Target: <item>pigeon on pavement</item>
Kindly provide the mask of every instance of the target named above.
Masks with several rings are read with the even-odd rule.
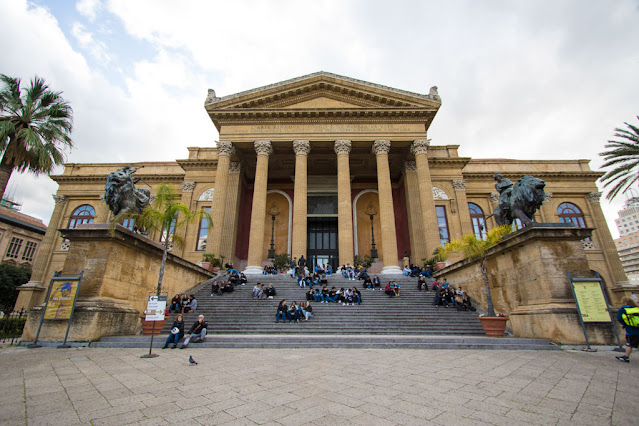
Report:
[[[189,356],[189,362],[190,364],[194,364],[197,365],[198,363],[194,360],[192,356]]]

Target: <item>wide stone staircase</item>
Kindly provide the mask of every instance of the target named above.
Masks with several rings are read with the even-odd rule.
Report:
[[[328,286],[339,289],[357,286],[362,294],[362,304],[353,306],[334,303],[312,302],[314,317],[307,321],[274,323],[279,300],[304,301],[307,288],[300,288],[291,276],[283,275],[251,276],[247,285],[237,285],[233,293],[211,295],[211,280],[200,285],[195,293],[198,304],[197,313],[185,314],[186,332],[201,313],[208,322],[207,339],[203,344],[192,343],[190,347],[245,348],[420,348],[456,349],[471,348],[502,349],[557,349],[558,347],[543,339],[489,338],[485,336],[476,312],[457,311],[454,307],[433,306],[434,292],[418,291],[416,279],[401,275],[382,278],[382,286],[391,278],[401,285],[401,296],[390,298],[382,291],[362,289],[362,281],[348,280],[336,275],[328,277]],[[149,347],[149,336],[103,337],[90,346],[109,347]],[[274,285],[277,295],[272,299],[255,299],[251,296],[255,282]],[[154,346],[162,346],[177,314],[172,312],[159,336],[155,337]]]

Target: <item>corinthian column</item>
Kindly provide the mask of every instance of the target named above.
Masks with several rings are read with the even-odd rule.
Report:
[[[42,302],[44,296],[46,273],[52,256],[53,246],[58,235],[58,229],[66,227],[61,222],[68,198],[63,195],[53,195],[55,206],[44,237],[37,252],[33,266],[31,277],[29,282],[18,287],[19,293],[14,310],[29,309]]]
[[[384,266],[382,270],[382,274],[394,274],[401,273],[398,263],[396,233],[389,165],[388,156],[391,144],[390,140],[376,140],[373,145],[373,152],[376,156],[378,181],[378,190],[379,200],[383,258]]]
[[[252,204],[251,223],[249,240],[248,265],[244,273],[254,275],[262,274],[263,251],[264,237],[264,223],[266,215],[266,199],[267,193],[268,163],[272,148],[270,141],[256,141],[254,144],[257,155],[257,162],[255,176],[253,200]]]
[[[434,199],[433,200],[432,184],[428,161],[428,147],[430,144],[430,140],[415,140],[411,146],[411,150],[415,156],[416,161],[418,184],[422,217],[422,221],[424,225],[426,244],[426,258],[430,257],[435,249],[440,246],[439,231],[436,214]]]
[[[221,253],[221,243],[224,231],[224,217],[226,209],[227,189],[230,162],[230,158],[234,152],[234,148],[231,142],[221,141],[218,144],[218,162],[215,179],[215,184],[213,196],[211,213],[212,225],[207,238],[207,252],[212,253],[218,257]]]
[[[412,257],[415,264],[419,264],[422,258],[431,258],[430,254],[426,252],[426,248],[423,219],[421,212],[420,196],[419,192],[417,175],[416,170],[416,163],[413,161],[406,161],[404,164],[404,184],[406,195],[408,222],[410,236]]]
[[[351,148],[351,140],[337,140],[334,145],[334,149],[337,155],[337,176],[338,198],[338,211],[339,265],[353,264],[353,233],[352,218],[351,189],[349,155]]]
[[[296,140],[292,142],[296,157],[294,190],[293,217],[292,256],[299,258],[303,255],[306,257],[307,242],[307,161],[310,150],[310,142],[307,140]]]

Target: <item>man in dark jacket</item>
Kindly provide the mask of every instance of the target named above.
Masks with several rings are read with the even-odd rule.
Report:
[[[179,349],[185,349],[192,339],[195,339],[194,342],[204,342],[208,325],[208,324],[204,319],[204,315],[199,315],[198,320],[194,323],[189,332],[186,336],[183,344]]]
[[[633,347],[638,349],[639,345],[639,326],[633,326],[624,321],[624,316],[628,317],[629,312],[626,311],[637,307],[637,303],[630,297],[626,296],[621,299],[622,306],[619,310],[617,316],[617,320],[622,324],[626,331],[626,350],[625,355],[615,357],[622,362],[630,362],[629,356],[630,356]]]

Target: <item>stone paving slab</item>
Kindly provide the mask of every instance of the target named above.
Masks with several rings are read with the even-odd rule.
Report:
[[[159,358],[141,359],[144,350],[76,347],[71,349],[6,347],[0,350],[0,425],[72,425],[162,425],[166,424],[195,425],[334,425],[349,424],[372,425],[420,424],[455,425],[585,425],[619,425],[636,424],[636,384],[639,378],[639,355],[630,363],[620,363],[607,347],[593,354],[576,350],[548,351],[415,350],[409,349],[220,349],[158,350]],[[190,354],[200,363],[195,367],[187,363]]]

